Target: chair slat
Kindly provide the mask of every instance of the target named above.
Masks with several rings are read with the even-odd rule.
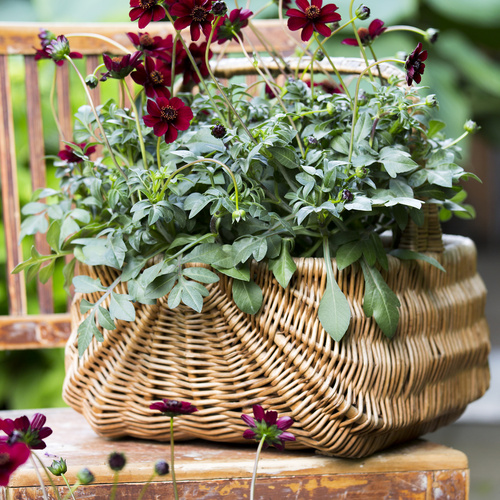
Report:
[[[28,315],[24,316],[0,316],[0,350],[18,350],[23,349],[46,348],[63,347],[70,334],[70,317],[68,313],[63,313],[59,314]]]
[[[5,244],[7,256],[7,270],[6,274],[9,300],[9,314],[14,315],[21,315],[26,313],[27,307],[26,292],[24,274],[13,275],[9,272],[23,260],[22,250],[19,244],[20,234],[20,212],[17,177],[17,168],[15,152],[14,130],[10,86],[7,57],[0,54],[0,157],[3,217],[5,232]]]
[[[46,167],[44,157],[44,140],[41,107],[37,66],[34,56],[25,56],[25,73],[27,108],[27,117],[30,163],[30,167],[32,186],[33,191],[46,186]],[[53,303],[52,280],[50,280],[45,284],[37,282],[38,300],[41,313],[53,313]],[[44,235],[37,233],[35,237],[35,244],[38,251],[44,255],[50,254],[51,251]]]
[[[62,140],[71,142],[73,133],[72,129],[69,83],[69,73],[68,64],[65,64],[56,68],[57,73],[56,80],[57,95],[58,117],[63,136]],[[61,148],[64,147],[61,140]]]

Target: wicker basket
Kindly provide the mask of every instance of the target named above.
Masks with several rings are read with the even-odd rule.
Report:
[[[400,243],[400,247],[430,252],[447,269],[446,274],[422,261],[402,261],[389,256],[389,271],[383,275],[401,302],[399,327],[393,340],[386,339],[372,318],[366,318],[362,308],[364,280],[358,265],[339,272],[333,259],[333,268],[339,285],[350,302],[352,317],[348,332],[340,343],[334,342],[321,326],[316,314],[327,281],[324,259],[296,259],[297,270],[286,290],[281,288],[263,262],[250,265],[255,279],[264,292],[264,305],[254,317],[240,312],[232,300],[232,279],[222,274],[218,283],[210,285],[201,315],[182,305],[174,310],[168,309],[166,297],[158,300],[156,305],[137,305],[135,322],[119,322],[116,331],[104,331],[104,343],[94,341],[82,357],[78,357],[76,328],[83,319],[78,306],[83,298],[95,303],[100,294],[76,294],[72,308],[72,333],[66,348],[66,377],[63,393],[66,402],[84,415],[96,433],[109,437],[129,436],[167,441],[169,434],[169,419],[148,408],[151,402],[166,398],[191,401],[199,410],[195,415],[176,418],[176,439],[201,438],[214,441],[241,442],[245,426],[239,416],[257,403],[294,418],[297,441],[286,445],[291,448],[312,447],[335,456],[362,457],[388,446],[430,432],[457,419],[469,403],[483,395],[489,384],[489,330],[484,316],[486,289],[476,270],[476,250],[469,238],[442,235],[433,210],[423,227],[409,226]],[[119,274],[114,269],[81,267],[81,271],[109,286]],[[354,60],[337,61],[340,71],[358,73],[364,66]],[[219,68],[220,76],[252,72],[252,64],[239,69],[233,58],[230,69]],[[395,69],[383,64],[384,77]],[[118,284],[118,292],[127,293],[126,284]]]

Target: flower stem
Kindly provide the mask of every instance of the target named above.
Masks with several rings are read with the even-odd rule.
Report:
[[[250,500],[254,500],[255,485],[257,473],[259,459],[262,448],[265,441],[266,436],[264,435],[261,439],[258,446],[255,460],[250,489]]]
[[[347,96],[351,101],[352,103],[352,99],[347,87],[344,82],[340,74],[328,53],[325,49],[316,32],[314,34],[315,39],[322,51],[325,55],[330,63],[330,64],[338,79],[344,91]]]
[[[246,126],[244,122],[234,107],[222,88],[216,78],[210,66],[208,57],[210,44],[211,44],[215,30],[221,16],[217,16],[214,21],[210,35],[207,41],[207,48],[205,54],[205,62],[210,75],[213,81],[229,108],[241,125],[251,140],[256,144],[258,143]]]
[[[128,177],[126,174],[118,164],[110,145],[105,132],[90,94],[86,84],[83,78],[78,69],[70,57],[67,54],[65,57],[68,61],[73,67],[79,78],[83,86],[86,93],[89,104],[94,114],[95,118],[103,139],[109,152],[111,158],[114,164],[117,169],[126,180]]]
[[[139,114],[133,97],[132,96],[127,84],[125,80],[121,80],[122,84],[129,99],[134,113],[136,126],[138,134],[141,153],[143,159],[144,169],[148,170],[146,151],[140,123]]]
[[[172,56],[171,67],[171,94],[172,98],[174,96],[175,82],[175,76],[176,54],[176,50],[177,42],[180,36],[178,32],[177,32],[173,40]]]
[[[77,37],[86,37],[99,39],[104,41],[114,46],[119,49],[126,54],[132,54],[132,52],[121,44],[106,36],[95,33],[72,33],[66,35],[65,34],[66,38]]]
[[[204,89],[211,103],[213,108],[218,114],[224,125],[226,122],[224,117],[215,103],[211,94],[210,93],[202,75],[184,39],[180,34],[180,33],[177,29],[175,33],[179,34],[179,39],[197,75],[201,85]],[[166,14],[173,27],[174,21],[167,9]],[[207,50],[210,45],[207,41]],[[172,50],[175,51],[175,44]],[[172,74],[172,78],[174,77]]]
[[[115,500],[118,483],[118,478],[119,474],[118,471],[115,471],[114,475],[113,484],[110,496],[110,500]]]
[[[157,162],[158,170],[162,169],[161,168],[160,148],[161,140],[161,136],[159,136],[157,140],[156,152],[157,156]]]
[[[469,133],[470,132],[466,131],[450,143],[442,147],[442,149],[446,149],[455,145],[467,136]]]
[[[36,474],[42,490],[42,493],[44,500],[48,500],[48,497],[46,489],[38,468],[36,463],[33,457],[33,452],[31,452],[30,457],[30,459],[34,468]]]
[[[289,115],[285,105],[279,94],[274,87],[272,83],[257,65],[255,65],[255,68],[259,74],[263,79],[271,90],[282,108],[287,116],[289,121],[291,125],[294,129],[297,135],[297,142],[303,158],[305,158],[305,152],[302,144],[300,138],[298,131],[295,124],[292,119]],[[252,60],[250,56],[247,52],[242,40],[237,33],[233,33],[239,43],[246,58],[252,63]]]
[[[36,453],[32,451],[31,454],[33,456],[37,459],[45,473],[51,485],[58,500],[60,500],[61,496],[60,498],[59,492],[49,472],[43,462],[40,458]]]
[[[173,483],[174,493],[175,500],[179,500],[179,499],[176,480],[174,462],[174,441],[173,422],[174,418],[170,416],[170,436],[171,458],[171,471]]]
[[[63,474],[61,474],[69,490],[70,495],[73,500],[76,500],[73,493],[72,489],[65,475]]]
[[[50,94],[50,104],[52,113],[56,126],[59,135],[62,141],[64,141],[65,140],[63,132],[59,122],[54,103],[55,92],[57,76],[57,69],[55,69]]]
[[[359,75],[357,81],[355,92],[355,99],[353,109],[353,115],[351,129],[351,134],[349,147],[349,151],[348,162],[350,163],[352,158],[354,138],[354,131],[357,119],[357,110],[359,95],[359,89],[361,81],[363,75],[367,72],[373,67],[379,64],[389,62],[394,62],[404,64],[404,61],[398,59],[394,59],[386,59],[381,61],[377,61],[366,67]]]
[[[191,162],[175,170],[167,179],[162,189],[159,194],[159,198],[160,200],[163,196],[169,183],[172,179],[174,177],[183,170],[188,168],[198,163],[208,162],[215,163],[219,165],[227,171],[230,176],[232,180],[235,192],[235,199],[236,209],[239,210],[239,195],[237,183],[236,179],[231,169],[226,165],[218,160],[213,159],[209,158],[201,158],[201,159]]]
[[[404,25],[395,25],[388,27],[385,31],[386,33],[390,32],[399,31],[407,31],[416,33],[425,37],[427,33],[423,30],[416,27]]]
[[[80,481],[77,480],[73,486],[74,487],[70,487],[70,489],[69,493],[64,496],[62,500],[66,500],[70,498],[70,497],[75,498],[74,496],[74,492],[78,489],[81,484]]]
[[[143,497],[146,491],[156,475],[156,474],[154,471],[152,475],[150,478],[144,485],[140,492],[139,496],[137,500],[142,500]]]

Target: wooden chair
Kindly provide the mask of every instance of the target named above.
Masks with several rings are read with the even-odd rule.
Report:
[[[0,23],[0,151],[2,208],[5,230],[6,270],[9,306],[9,316],[0,316],[0,349],[16,349],[62,347],[70,334],[70,322],[68,313],[54,314],[54,307],[52,283],[37,283],[39,314],[27,314],[27,300],[25,274],[11,274],[12,269],[24,260],[19,242],[21,217],[18,189],[18,165],[16,159],[15,140],[20,138],[20,131],[15,129],[13,119],[13,107],[8,59],[17,55],[24,58],[28,136],[21,139],[29,143],[29,163],[32,191],[46,185],[45,145],[44,141],[38,63],[35,59],[35,48],[40,46],[38,35],[42,27],[56,34],[89,33],[106,36],[127,47],[134,49],[125,33],[134,30],[135,26],[130,23],[100,24],[71,24],[49,23],[42,25],[34,23]],[[66,137],[72,138],[72,111],[70,101],[72,90],[69,77],[69,68],[67,64],[57,68],[57,103],[59,122]],[[101,39],[82,37],[71,37],[71,49],[84,55],[87,72],[91,73],[99,63],[101,55],[105,52],[116,53],[117,49]],[[259,27],[271,39],[278,50],[291,52],[295,44],[284,32],[277,21],[259,21]],[[169,23],[154,23],[146,28],[150,35],[166,35],[174,32]],[[247,40],[247,50],[252,53],[253,47],[260,51],[265,50],[258,38],[248,29]],[[40,253],[45,254],[51,252],[42,235],[38,234],[34,241]],[[100,103],[100,87],[92,91],[94,103]],[[225,52],[241,52],[240,46],[233,42]],[[214,44],[213,51],[220,51],[222,46]],[[255,78],[250,75],[247,79],[248,84]],[[222,68],[218,75],[224,76]]]
[[[132,48],[125,33],[132,29],[130,24],[65,24],[0,23],[0,146],[1,192],[5,238],[9,316],[0,316],[0,349],[25,349],[63,346],[70,332],[69,313],[54,314],[52,283],[38,284],[39,315],[28,315],[25,276],[21,274],[12,275],[11,271],[23,258],[19,244],[21,216],[19,199],[15,140],[22,133],[14,128],[13,107],[19,104],[12,102],[9,67],[11,57],[22,57],[26,76],[27,137],[21,138],[29,143],[29,163],[32,190],[45,186],[46,170],[39,76],[34,47],[39,46],[38,33],[42,27],[59,34],[90,32],[109,37],[126,46]],[[258,498],[303,499],[328,499],[343,498],[350,493],[357,498],[380,498],[390,491],[393,498],[452,498],[458,500],[467,498],[469,475],[467,459],[463,453],[423,441],[417,441],[409,445],[380,453],[369,459],[353,461],[316,456],[313,451],[264,455],[263,478],[257,488]],[[106,498],[112,486],[112,476],[105,466],[107,455],[115,449],[126,451],[130,464],[120,477],[119,498],[135,498],[145,482],[149,479],[154,461],[168,455],[168,445],[126,440],[116,443],[97,437],[80,415],[68,408],[44,411],[55,431],[49,451],[66,457],[70,466],[69,479],[74,481],[79,466],[96,466],[97,483],[83,491],[96,498]],[[255,448],[195,442],[179,444],[176,449],[179,484],[182,498],[243,498],[248,491]],[[72,137],[71,91],[68,64],[57,68],[57,104],[60,123],[66,136]],[[83,53],[88,72],[93,71],[103,52],[113,52],[113,48],[100,39],[71,38],[72,50]],[[36,477],[30,465],[24,465],[13,478],[13,498],[40,498]],[[277,21],[261,21],[260,26],[279,48],[290,51],[294,46]],[[145,498],[173,498],[170,482],[154,482]],[[168,23],[157,24],[146,29],[152,35],[173,33]],[[35,239],[39,253],[48,253],[49,249],[42,236]],[[261,42],[249,31],[246,38],[262,50]],[[20,412],[0,412],[0,418],[15,418]],[[94,102],[99,102],[99,88],[93,91]],[[237,52],[240,47],[233,45],[228,50]],[[6,498],[0,488],[0,499]],[[197,457],[209,457],[198,462]]]

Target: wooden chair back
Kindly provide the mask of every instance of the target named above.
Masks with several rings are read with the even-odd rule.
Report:
[[[45,284],[37,283],[39,314],[28,314],[28,303],[24,273],[10,274],[15,266],[24,260],[19,242],[21,229],[21,213],[18,184],[18,167],[15,144],[22,142],[29,145],[29,166],[32,190],[45,186],[47,178],[45,156],[44,130],[41,101],[47,97],[41,97],[38,64],[35,60],[35,48],[40,46],[38,35],[42,27],[56,34],[89,33],[106,36],[127,47],[134,49],[125,33],[137,30],[135,24],[127,23],[100,24],[22,23],[10,23],[0,22],[0,142],[1,194],[4,228],[4,242],[6,257],[6,280],[9,309],[9,316],[0,316],[0,349],[19,349],[63,346],[70,332],[70,318],[68,313],[54,313],[53,285],[51,281]],[[25,71],[26,110],[27,130],[22,138],[23,131],[14,127],[13,108],[23,107],[12,99],[9,63],[12,57],[22,57]],[[67,64],[57,67],[57,114],[65,137],[72,138],[72,116],[69,68]],[[84,55],[87,73],[93,72],[103,53],[117,53],[117,49],[100,39],[77,36],[70,39],[71,49]],[[278,51],[291,53],[295,46],[293,40],[286,34],[278,20],[256,21],[255,26],[262,32]],[[248,29],[245,34],[245,41],[249,54],[254,50],[265,51],[261,38]],[[170,23],[155,23],[144,30],[153,36],[158,35],[165,36],[174,32]],[[36,234],[35,245],[41,254],[51,253],[43,235]],[[232,43],[224,49],[228,53],[242,51],[238,44]],[[98,104],[100,100],[100,87],[91,91],[94,102]],[[213,43],[212,50],[221,52],[221,46]],[[254,80],[255,76],[247,76],[247,84]],[[219,75],[224,76],[222,70]]]

